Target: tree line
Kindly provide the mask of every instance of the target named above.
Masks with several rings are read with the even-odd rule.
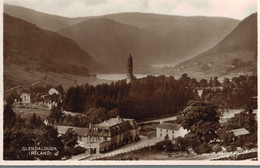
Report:
[[[257,76],[245,76],[235,77],[231,79],[225,78],[221,84],[217,77],[212,78],[208,81],[202,78],[199,82],[194,78],[190,78],[187,74],[183,74],[181,78],[177,79],[170,77],[161,76],[157,77],[151,76],[133,81],[131,84],[127,84],[124,80],[113,83],[109,85],[105,84],[95,86],[88,85],[74,86],[68,89],[62,107],[67,111],[83,113],[87,111],[91,108],[105,108],[106,110],[119,109],[119,116],[133,118],[139,120],[147,118],[172,114],[176,114],[184,108],[190,100],[202,100],[217,105],[222,109],[227,108],[243,108],[249,103],[252,97],[257,95]],[[202,90],[202,94],[199,98],[198,90]]]

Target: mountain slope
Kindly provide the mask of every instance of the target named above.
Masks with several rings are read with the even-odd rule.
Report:
[[[256,62],[257,56],[257,14],[255,13],[246,18],[228,35],[220,42],[215,46],[207,51],[189,60],[182,63],[176,67],[179,71],[188,72],[189,70],[194,72],[196,70],[205,73],[225,74],[230,73],[234,71],[252,71],[256,72],[257,60]]]
[[[73,19],[59,16],[46,14],[33,10],[26,8],[16,6],[8,5],[5,4],[4,7],[4,13],[9,14],[7,15],[13,16],[17,18],[19,18],[34,24],[43,29],[49,30],[52,31],[56,31],[58,30],[69,26],[80,22],[84,20],[86,18],[79,18]]]
[[[13,64],[21,67],[25,70],[34,70],[39,71],[75,74],[80,75],[89,76],[89,69],[94,70],[100,67],[88,54],[79,48],[77,44],[73,41],[57,34],[56,33],[41,29],[32,24],[17,18],[4,14],[4,64],[6,68]]]
[[[119,71],[124,70],[125,62],[129,53],[132,53],[135,61],[135,65],[149,66],[150,65],[157,64],[174,63],[182,61],[186,58],[197,54],[213,46],[223,38],[237,25],[238,21],[233,19],[221,18],[195,17],[188,17],[174,16],[151,14],[131,13],[121,14],[107,15],[86,20],[80,23],[68,27],[58,31],[58,33],[72,39],[79,44],[82,49],[89,52],[97,60],[113,67],[118,67]]]
[[[29,9],[15,6],[5,5],[4,9],[7,14],[20,18],[37,25],[41,28],[58,32],[60,34],[73,40],[85,51],[86,51],[98,61],[107,65],[108,69],[113,69],[114,72],[125,72],[126,60],[130,52],[133,55],[136,68],[141,67],[151,68],[150,65],[161,65],[168,64],[175,65],[204,51],[214,46],[236,27],[239,22],[238,20],[220,17],[204,17],[200,16],[190,17],[176,16],[155,14],[135,13],[123,13],[100,16],[96,16],[75,18],[69,18],[46,14]]]

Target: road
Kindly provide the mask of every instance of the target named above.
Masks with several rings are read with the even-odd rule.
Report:
[[[48,80],[50,80],[50,78],[48,78],[44,79],[38,80],[28,84],[23,84],[10,88],[4,92],[8,92],[13,90],[16,89],[17,89],[21,87],[24,87],[22,88],[26,87],[31,86],[44,82]]]
[[[106,157],[117,155],[119,154],[128,152],[143,148],[147,146],[149,146],[153,145],[160,140],[155,139],[157,138],[155,137],[150,139],[144,136],[140,136],[140,140],[120,147],[120,148],[104,153],[97,154],[93,155],[86,154],[84,155],[86,156],[82,155],[79,157],[75,157],[72,159],[69,160],[76,160],[74,159],[81,160],[93,160],[101,158]]]
[[[170,116],[172,117],[167,117],[159,119],[155,119],[141,122],[138,122],[138,124],[150,123],[155,122],[160,122],[171,121],[169,120],[173,121],[177,119],[177,117],[175,116]]]

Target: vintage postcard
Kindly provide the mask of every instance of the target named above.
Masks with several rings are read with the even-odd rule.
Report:
[[[138,165],[181,165],[185,164],[194,165],[214,164],[223,165],[259,165],[258,132],[258,78],[257,67],[258,31],[257,0],[3,0],[2,5],[2,43],[3,47],[1,105],[1,164],[8,165],[72,165],[111,165],[115,164]]]

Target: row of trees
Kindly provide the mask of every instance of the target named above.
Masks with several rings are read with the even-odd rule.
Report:
[[[160,77],[149,76],[135,81],[130,84],[126,84],[125,81],[119,81],[110,85],[106,84],[96,86],[96,87],[88,85],[80,86],[75,86],[68,89],[66,96],[64,100],[63,108],[69,111],[81,113],[87,111],[91,108],[104,108],[108,110],[117,108],[121,116],[133,118],[139,120],[149,117],[153,117],[176,113],[184,108],[189,100],[204,100],[213,104],[217,104],[221,108],[242,108],[247,104],[251,97],[257,95],[257,80],[256,76],[245,76],[235,77],[230,80],[226,77],[222,84],[217,77],[212,78],[208,81],[203,79],[198,82],[196,79],[188,77],[187,74],[183,74],[181,78],[177,80],[172,77],[158,76]],[[198,89],[204,89],[201,98],[198,97]]]

